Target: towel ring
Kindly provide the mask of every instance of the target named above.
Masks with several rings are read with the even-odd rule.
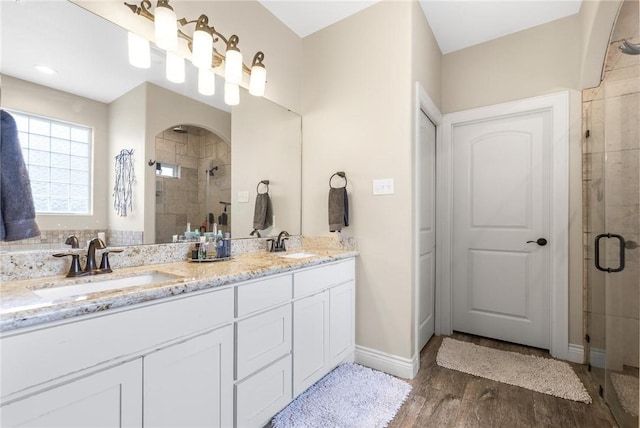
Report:
[[[345,182],[343,187],[347,188],[346,187],[348,183],[345,172],[340,171],[335,173],[330,177],[329,182],[329,184],[330,188],[334,188],[331,183],[333,178],[336,176],[338,176],[344,179]]]
[[[264,184],[266,187],[266,191],[262,193],[268,193],[269,191],[269,180],[262,180],[257,184],[256,191],[259,194],[261,194],[259,190],[261,184]]]

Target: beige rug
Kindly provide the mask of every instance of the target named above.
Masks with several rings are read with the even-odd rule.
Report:
[[[565,362],[552,359],[493,349],[445,337],[440,347],[436,361],[439,366],[492,380],[575,401],[591,403],[591,398],[584,386],[571,367]]]
[[[639,399],[638,382],[638,378],[633,376],[615,373],[611,373],[611,380],[612,384],[620,403],[625,411],[635,417],[638,417],[638,405]]]

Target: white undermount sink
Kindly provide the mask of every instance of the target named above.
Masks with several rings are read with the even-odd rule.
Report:
[[[33,290],[34,293],[45,299],[54,300],[78,296],[136,286],[147,285],[161,282],[178,280],[178,276],[166,274],[158,272],[148,272],[142,274],[110,279],[106,278],[92,277],[93,281],[66,286],[52,287]]]
[[[279,257],[293,259],[299,259],[311,257],[318,255],[314,253],[304,252],[296,252],[298,253],[293,253],[283,254],[279,255]]]

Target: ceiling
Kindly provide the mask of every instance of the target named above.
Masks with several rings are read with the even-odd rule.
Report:
[[[420,0],[420,4],[443,54],[448,53],[578,13],[582,0],[496,0],[492,1],[470,0]],[[356,13],[373,4],[378,0],[258,0],[281,21],[302,38],[317,31]]]
[[[186,84],[173,84],[164,78],[164,56],[158,51],[152,51],[152,68],[145,71],[129,66],[126,50],[126,31],[67,1],[18,0],[14,1],[0,0],[1,25],[0,30],[0,73],[107,103],[147,81],[229,112],[222,99],[222,79],[218,77],[216,97],[204,97],[197,92],[197,70],[187,61]],[[420,2],[443,54],[579,12],[580,0],[513,0],[491,1],[421,0]],[[258,0],[302,38],[374,4],[378,0]],[[54,75],[45,75],[33,69],[36,64],[46,64],[59,71]]]

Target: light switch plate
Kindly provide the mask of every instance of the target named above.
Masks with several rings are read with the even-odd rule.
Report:
[[[248,203],[249,201],[249,192],[247,191],[238,191],[237,194],[237,202],[240,203]]]
[[[373,179],[373,195],[385,195],[394,194],[394,178],[387,178],[383,179]]]

